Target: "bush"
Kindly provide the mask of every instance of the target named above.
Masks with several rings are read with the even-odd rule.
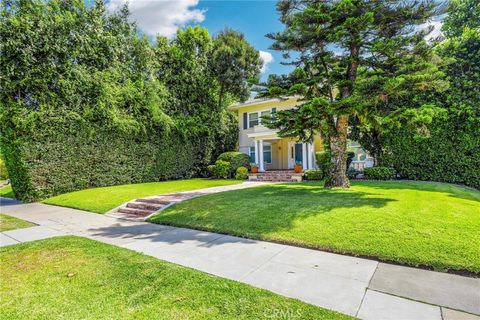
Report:
[[[369,168],[365,168],[364,171],[364,175],[366,179],[375,180],[390,180],[394,178],[395,178],[395,171],[393,168],[385,167],[373,167]]]
[[[220,154],[217,160],[225,161],[230,163],[230,166],[229,177],[232,177],[238,168],[243,166],[244,167],[248,167],[249,165],[250,160],[249,156],[243,153],[239,152],[225,152],[221,154]]]
[[[219,178],[227,179],[229,177],[230,169],[231,164],[229,162],[220,160],[217,160],[214,166],[210,166],[208,167],[212,167],[212,173],[214,177]]]
[[[322,172],[322,176],[324,177],[328,176],[328,174],[332,165],[332,160],[331,158],[332,156],[330,151],[322,151],[324,152],[320,152],[316,153],[316,165],[317,163],[318,170]]]
[[[313,180],[321,180],[324,178],[324,174],[322,170],[306,170],[305,169],[304,174],[305,179],[310,181]]]
[[[9,178],[8,172],[6,168],[6,166],[4,160],[0,158],[0,179],[5,180]]]
[[[246,167],[242,166],[236,169],[236,172],[235,179],[240,180],[244,180],[248,178],[248,169]]]

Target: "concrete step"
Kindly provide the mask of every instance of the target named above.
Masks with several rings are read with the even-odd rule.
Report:
[[[156,210],[148,210],[129,208],[125,207],[119,209],[118,212],[132,215],[137,216],[143,216],[141,217],[147,216],[153,213]]]
[[[156,211],[163,207],[165,205],[153,203],[137,202],[136,200],[135,202],[131,202],[127,204],[127,208],[141,209],[146,210],[152,211]]]
[[[156,204],[165,205],[170,203],[170,201],[161,199],[162,198],[140,198],[142,199],[137,199],[136,202],[147,203]]]

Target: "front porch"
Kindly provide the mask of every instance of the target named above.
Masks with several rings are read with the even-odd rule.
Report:
[[[250,156],[251,162],[257,164],[260,173],[273,171],[277,175],[281,173],[276,171],[281,171],[282,175],[287,172],[292,173],[296,164],[302,164],[303,170],[316,169],[315,158],[315,143],[302,143],[294,139],[286,138],[282,138],[277,135],[276,130],[269,129],[261,125],[257,125],[252,132],[247,134],[250,146],[241,148],[242,152],[246,153]]]

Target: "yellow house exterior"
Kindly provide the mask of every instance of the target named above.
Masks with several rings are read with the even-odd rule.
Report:
[[[315,137],[313,143],[302,143],[294,139],[286,138],[282,138],[277,135],[277,130],[267,128],[261,124],[261,116],[269,115],[277,111],[295,108],[299,103],[300,97],[289,97],[284,99],[258,99],[233,105],[229,107],[230,111],[238,113],[239,139],[238,143],[240,151],[250,156],[251,162],[257,164],[260,172],[271,170],[286,170],[293,169],[296,163],[301,163],[304,169],[316,169],[315,156],[315,152],[322,151],[323,147],[320,136]]]

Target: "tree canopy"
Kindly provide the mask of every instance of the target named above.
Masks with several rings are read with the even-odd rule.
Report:
[[[234,150],[237,142],[237,124],[232,114],[225,110],[229,101],[245,99],[245,89],[250,78],[258,76],[258,52],[248,44],[241,33],[227,29],[214,38],[202,27],[189,27],[179,31],[174,39],[159,37],[154,41],[141,34],[134,23],[129,22],[129,13],[127,5],[115,13],[107,13],[104,2],[99,0],[88,6],[81,0],[7,0],[0,3],[0,99],[1,145],[12,180],[13,189],[19,199],[30,200],[87,187],[185,177],[202,174],[218,153]],[[224,63],[232,67],[228,77],[216,69],[215,56],[219,51],[230,51],[235,54],[223,56]]]
[[[279,128],[282,135],[299,137],[303,140],[311,140],[314,133],[319,133],[323,136],[326,148],[331,151],[333,164],[326,186],[349,187],[346,175],[346,157],[347,137],[350,118],[355,115],[360,125],[367,127],[380,127],[398,118],[407,116],[419,121],[433,113],[434,107],[410,100],[412,91],[426,91],[444,88],[443,75],[432,61],[432,50],[424,38],[432,29],[419,27],[434,16],[436,5],[433,1],[421,0],[394,2],[386,0],[342,0],[338,1],[282,0],[276,4],[285,28],[282,32],[272,33],[267,36],[274,40],[273,49],[283,51],[285,58],[290,59],[290,52],[297,52],[298,59],[292,59],[288,62],[297,66],[293,74],[285,78],[271,78],[270,95],[298,94],[304,97],[304,102],[298,109],[278,112],[274,126]],[[402,105],[401,100],[409,100],[408,108]],[[279,88],[275,83],[283,83]]]

